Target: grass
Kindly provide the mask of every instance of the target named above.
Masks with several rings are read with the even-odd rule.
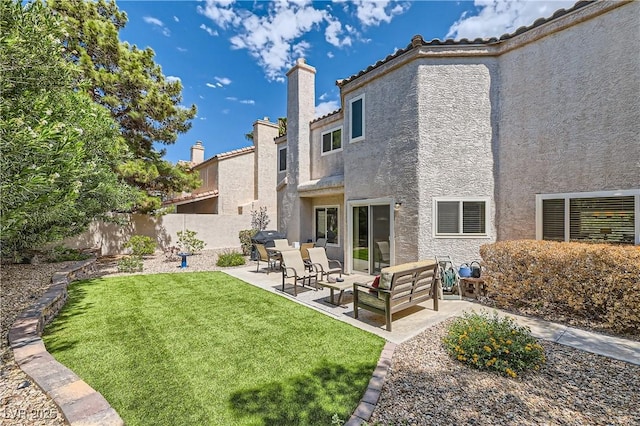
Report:
[[[104,395],[128,425],[329,425],[334,414],[347,420],[365,390],[384,344],[383,339],[219,272],[145,275],[79,281],[71,285],[68,302],[62,312],[47,329],[43,338],[48,349],[56,358]]]

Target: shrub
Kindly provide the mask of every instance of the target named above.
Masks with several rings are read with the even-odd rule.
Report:
[[[126,256],[118,261],[118,271],[123,272],[139,272],[143,271],[143,262],[141,256],[132,255],[130,256]]]
[[[193,254],[197,254],[204,248],[206,244],[201,240],[196,238],[197,232],[189,230],[183,231],[177,231],[178,239],[177,243],[181,252],[185,252]]]
[[[252,237],[259,231],[256,229],[249,229],[247,230],[241,230],[239,233],[239,237],[241,245],[243,255],[247,256],[251,255],[252,242],[251,241]]]
[[[604,329],[611,332],[637,334],[640,327],[640,312],[637,308],[640,304],[640,249],[635,246],[568,242],[522,240],[518,241],[505,241],[482,246],[480,252],[486,272],[485,277],[489,298],[494,301],[496,307],[514,310],[556,321],[568,320],[571,324],[579,324],[594,329]]]
[[[531,369],[537,370],[545,361],[544,350],[530,334],[528,327],[518,326],[512,318],[508,317],[499,318],[496,312],[492,317],[485,313],[478,313],[474,312],[465,314],[450,325],[446,336],[443,341],[449,355],[461,362],[479,370],[495,371],[515,378],[518,373]]]
[[[156,247],[156,242],[151,238],[147,236],[138,235],[134,235],[124,244],[124,248],[129,248],[134,256],[141,256],[150,255],[154,254]]]
[[[89,255],[91,254],[83,253],[77,249],[67,248],[62,245],[58,245],[51,248],[46,254],[46,261],[50,263],[54,263],[68,261],[78,261],[85,260],[93,256]]]
[[[219,255],[216,265],[220,267],[228,267],[244,265],[246,263],[243,254],[239,252],[235,251],[231,251]]]
[[[260,231],[265,230],[270,222],[267,212],[267,208],[268,207],[264,206],[259,208],[259,210],[251,210],[251,224],[252,228]]]

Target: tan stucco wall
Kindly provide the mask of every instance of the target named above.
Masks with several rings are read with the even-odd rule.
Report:
[[[276,226],[277,210],[276,184],[277,180],[277,146],[273,141],[278,135],[278,125],[264,120],[257,120],[253,126],[254,144],[255,148],[254,161],[254,204],[253,208],[256,210],[260,207],[267,207],[267,212],[271,220],[270,226]]]
[[[254,200],[254,153],[251,152],[222,159],[218,161],[218,167],[219,179],[218,188],[219,192],[218,201],[218,214],[238,214],[238,205],[249,203]]]
[[[209,191],[218,189],[218,165],[217,161],[212,161],[204,164],[198,168],[199,174],[202,181],[202,185],[192,192],[196,194]]]
[[[418,259],[431,258],[437,255],[450,255],[457,262],[470,261],[479,258],[478,250],[481,245],[495,240],[494,203],[493,147],[497,131],[493,110],[496,106],[498,89],[496,59],[481,57],[477,58],[439,58],[418,60],[419,72],[419,131],[420,137],[419,154],[414,163],[418,173],[417,210],[412,209],[408,212],[403,203],[402,214],[417,214],[418,227],[417,238],[411,237],[411,233],[406,234],[409,240],[395,242],[400,248],[418,245]],[[490,213],[486,219],[487,237],[462,238],[435,237],[433,210],[434,197],[475,198],[487,198]]]
[[[322,133],[338,128],[343,127],[343,115],[338,113],[311,124],[311,138],[310,159],[311,179],[317,179],[326,176],[342,175],[344,172],[344,163],[343,152],[346,140],[344,130],[342,132],[342,150],[333,151],[323,154],[322,151]]]
[[[344,163],[345,201],[380,199],[388,199],[391,205],[396,201],[402,202],[402,216],[395,219],[395,243],[396,263],[417,260],[418,252],[418,239],[416,233],[418,226],[418,216],[419,186],[416,162],[418,155],[419,134],[418,93],[419,84],[418,75],[418,64],[414,62],[392,71],[360,88],[345,94],[344,105]],[[362,141],[349,143],[349,133],[350,100],[365,93],[365,137]]]
[[[205,249],[214,249],[229,248],[240,249],[239,230],[250,229],[250,216],[228,215],[172,214],[157,216],[135,214],[133,215],[119,215],[129,222],[125,225],[118,225],[113,223],[97,222],[92,223],[88,231],[77,237],[64,242],[71,247],[85,248],[90,247],[100,247],[102,255],[122,254],[127,251],[122,247],[132,235],[144,235],[155,239],[158,244],[158,249],[171,246],[176,244],[178,231],[190,230],[197,232],[196,238],[203,240],[206,244]]]
[[[499,58],[500,70],[499,154],[496,169],[498,200],[498,226],[500,239],[535,238],[535,193],[577,192],[640,188],[640,32],[639,28],[640,2],[632,2],[600,16],[504,54]]]

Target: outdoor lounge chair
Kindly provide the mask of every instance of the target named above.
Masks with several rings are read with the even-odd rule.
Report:
[[[316,271],[320,273],[320,277],[321,281],[326,275],[327,280],[329,280],[329,274],[339,273],[340,278],[342,275],[342,266],[340,262],[336,260],[331,260],[327,258],[325,249],[320,247],[308,249],[310,259],[311,263],[316,269]],[[330,263],[337,264],[337,267],[330,268]]]
[[[294,296],[297,296],[297,283],[301,281],[303,288],[308,281],[310,287],[313,279],[315,289],[317,290],[317,271],[309,271],[303,261],[299,250],[288,250],[281,252],[282,264],[282,290],[284,293],[285,287],[285,278],[293,278]]]
[[[256,272],[258,272],[260,267],[260,261],[267,262],[267,275],[271,270],[275,270],[277,263],[280,259],[268,253],[268,252],[263,244],[255,244],[258,256],[257,259],[257,268]]]

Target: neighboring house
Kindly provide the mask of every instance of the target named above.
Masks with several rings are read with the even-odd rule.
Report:
[[[218,154],[206,160],[204,158],[204,147],[199,140],[191,149],[191,160],[192,170],[200,174],[202,185],[191,193],[185,193],[167,200],[164,205],[176,205],[176,213],[188,213],[230,215],[247,214],[262,207],[267,207],[267,213],[274,218],[277,214],[277,208],[275,184],[276,180],[276,165],[277,148],[273,140],[278,136],[278,126],[266,118],[253,123],[253,146]]]
[[[279,155],[277,180],[278,226],[292,242],[327,238],[328,256],[343,259],[346,270],[373,273],[386,265],[449,254],[458,262],[478,259],[480,245],[500,240],[522,239],[579,240],[603,240],[640,245],[640,18],[640,2],[582,2],[509,35],[488,39],[425,42],[419,35],[412,38],[411,44],[355,75],[338,82],[342,109],[315,120],[315,69],[300,59],[288,73],[287,134],[275,140]]]

